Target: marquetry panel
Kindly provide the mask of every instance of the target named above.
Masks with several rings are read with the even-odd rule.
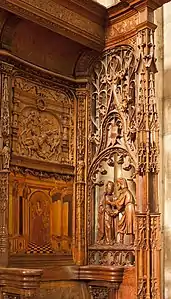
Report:
[[[10,204],[9,208],[10,212],[9,222],[10,244],[10,251],[12,254],[17,253],[23,253],[32,254],[36,253],[41,254],[64,252],[70,255],[71,251],[72,223],[72,182],[67,182],[51,179],[39,179],[35,177],[11,174],[10,179],[10,196],[9,200]]]

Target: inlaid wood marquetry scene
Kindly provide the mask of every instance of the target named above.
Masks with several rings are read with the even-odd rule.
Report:
[[[108,1],[109,6],[105,8],[105,1],[79,0],[20,0],[16,1],[0,0],[0,30],[1,34],[0,55],[1,93],[0,118],[0,290],[2,299],[26,299],[30,298],[63,299],[162,299],[163,278],[161,268],[163,264],[162,239],[162,212],[159,198],[161,161],[160,157],[161,149],[160,112],[157,94],[157,76],[156,33],[158,29],[154,20],[155,11],[163,6],[164,1]]]

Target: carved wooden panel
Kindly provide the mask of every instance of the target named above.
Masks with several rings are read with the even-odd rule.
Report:
[[[55,90],[46,88],[44,86],[36,84],[30,81],[18,77],[14,79],[13,109],[13,120],[12,124],[13,132],[13,143],[12,147],[14,156],[21,157],[26,160],[27,159],[38,160],[42,162],[49,162],[67,164],[73,165],[73,123],[72,114],[73,104],[66,92],[59,89]]]
[[[21,253],[27,253],[32,254],[36,253],[41,254],[53,253],[53,254],[61,252],[67,254],[71,254],[72,221],[72,182],[65,182],[61,180],[56,181],[55,179],[40,179],[30,175],[25,176],[12,173],[10,174],[10,180],[9,215],[10,251],[12,254]]]
[[[90,264],[112,265],[125,265],[134,263],[134,245],[135,227],[134,223],[135,217],[135,195],[136,185],[135,180],[136,164],[137,160],[136,155],[136,126],[135,103],[135,56],[134,49],[129,46],[121,46],[105,52],[102,56],[96,63],[93,70],[91,80],[91,97],[89,109],[89,151],[88,162],[89,166],[88,181],[88,230],[89,252],[88,258]]]

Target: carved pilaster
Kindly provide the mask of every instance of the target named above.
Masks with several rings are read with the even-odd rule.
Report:
[[[10,116],[11,94],[11,78],[12,66],[5,63],[0,63],[1,89],[1,100],[0,105],[1,113],[0,118],[1,116],[0,123],[0,164],[0,222],[0,266],[7,266],[8,262],[8,184],[9,186],[8,178],[9,174],[10,152]]]
[[[8,262],[8,172],[4,171],[3,173],[1,170],[0,175],[0,265],[2,266],[6,266]]]
[[[159,299],[161,294],[160,285],[160,216],[158,213],[158,197],[157,186],[159,145],[159,133],[158,118],[155,94],[155,73],[157,72],[156,65],[154,35],[156,27],[153,23],[153,11],[157,6],[149,1],[149,2],[138,7],[139,15],[139,24],[137,27],[137,57],[136,80],[137,86],[136,107],[137,139],[137,197],[136,234],[135,238],[137,281],[137,299],[152,298]]]
[[[75,196],[75,208],[76,213],[75,218],[75,241],[74,239],[75,245],[75,259],[77,264],[82,265],[84,264],[85,254],[85,238],[86,240],[85,231],[85,170],[86,148],[86,99],[87,95],[85,90],[80,90],[76,91],[77,103],[77,118],[76,122],[77,126],[76,131],[77,136],[76,137],[76,173]]]

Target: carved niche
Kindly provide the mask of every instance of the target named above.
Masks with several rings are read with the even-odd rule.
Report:
[[[22,78],[16,77],[14,81],[13,110],[13,152],[15,156],[37,160],[56,163],[73,164],[73,122],[71,110],[73,109],[72,102],[66,92],[58,88],[56,89],[50,89]]]
[[[135,103],[135,63],[134,50],[129,46],[121,46],[105,52],[101,58],[96,63],[93,70],[90,84],[91,86],[91,96],[89,110],[89,149],[88,162],[89,166],[88,181],[88,233],[89,251],[88,255],[90,264],[115,265],[125,265],[134,263],[134,240],[135,230],[134,226],[135,212],[135,191],[136,187],[135,183],[136,161],[136,126]]]

